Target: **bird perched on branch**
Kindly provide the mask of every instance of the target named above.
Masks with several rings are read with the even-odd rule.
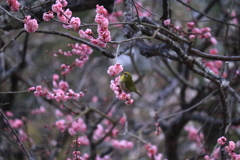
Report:
[[[141,98],[141,94],[138,92],[132,79],[132,75],[128,72],[124,72],[122,76],[120,78],[119,85],[120,83],[120,88],[126,93],[134,92],[137,93]]]

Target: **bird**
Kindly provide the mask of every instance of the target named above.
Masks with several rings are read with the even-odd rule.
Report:
[[[134,92],[137,93],[141,98],[141,95],[136,88],[134,83],[132,79],[132,75],[128,72],[124,72],[121,76],[119,82],[120,88],[126,93]]]

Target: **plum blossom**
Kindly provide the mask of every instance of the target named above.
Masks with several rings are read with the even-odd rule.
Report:
[[[154,158],[157,153],[157,149],[158,150],[156,145],[153,145],[149,143],[150,144],[146,144],[145,147],[146,148],[148,153],[147,153],[149,158]]]
[[[215,37],[211,37],[210,40],[213,45],[216,45],[218,43],[216,38]]]
[[[107,14],[107,10],[102,6],[97,5],[96,8],[96,13],[97,13],[95,17],[95,22],[98,23],[98,28],[97,30],[98,34],[98,38],[94,38],[90,35],[93,35],[92,31],[89,29],[85,30],[87,31],[80,30],[79,33],[80,37],[89,39],[91,42],[92,43],[101,47],[106,47],[106,43],[110,41],[111,39],[110,31],[108,29],[109,22],[107,18],[105,17]]]
[[[164,22],[163,22],[165,26],[166,26],[170,25],[171,21],[170,19],[166,19],[168,20],[164,20]]]
[[[66,7],[68,3],[66,0],[56,0],[56,3],[61,3],[63,7]]]
[[[116,98],[120,99],[121,100],[125,100],[125,104],[129,105],[133,103],[135,101],[129,96],[132,94],[128,93],[128,94],[126,93],[121,89],[119,84],[120,76],[119,76],[114,79],[116,80],[111,80],[110,82],[110,84],[111,82],[110,87],[114,92],[116,96]]]
[[[45,12],[43,15],[43,20],[45,21],[49,21],[54,18],[53,12],[51,11],[47,11],[49,12]]]
[[[224,145],[226,142],[228,140],[224,137],[220,137],[217,141],[219,145]]]
[[[209,50],[209,54],[214,55],[218,54],[218,50],[215,48]]]
[[[7,0],[7,4],[8,4],[11,10],[15,11],[19,11],[20,3],[16,0]]]
[[[72,126],[68,128],[68,131],[70,135],[76,135],[76,134],[78,131],[83,133],[86,132],[87,128],[87,127],[82,118],[78,118],[77,120],[72,122],[71,125]]]
[[[134,145],[133,142],[124,140],[119,140],[121,141],[117,140],[112,140],[111,143],[112,141],[112,146],[119,149],[129,149],[133,148]]]
[[[123,68],[121,64],[117,63],[118,64],[113,65],[108,68],[107,72],[110,76],[114,76],[117,75],[123,71]]]
[[[76,17],[72,17],[70,21],[70,24],[73,29],[76,30],[79,28],[81,23],[80,18]]]
[[[25,16],[25,19],[23,21],[25,30],[30,33],[33,32],[35,32],[38,28],[38,24],[36,19],[31,19],[31,16]]]
[[[195,24],[194,22],[188,22],[187,25],[188,29],[192,29]]]
[[[76,100],[84,96],[84,93],[82,92],[77,93],[75,92],[71,89],[69,89],[69,86],[67,82],[62,80],[59,82],[55,79],[53,78],[53,87],[51,91],[46,88],[44,88],[41,86],[37,86],[34,92],[34,95],[37,96],[43,96],[47,98],[48,99],[53,99],[57,101],[57,102],[62,101],[66,101],[70,99],[72,99]],[[52,76],[54,77],[56,76]]]
[[[56,3],[52,5],[52,11],[56,13],[62,12],[64,10],[62,9],[63,7],[62,3],[58,2],[60,1],[56,1]]]
[[[55,124],[57,128],[63,132],[67,127],[66,122],[64,119],[63,119],[56,121]]]
[[[10,125],[14,128],[17,129],[22,127],[23,125],[23,121],[20,119],[15,119],[13,120],[9,120]]]

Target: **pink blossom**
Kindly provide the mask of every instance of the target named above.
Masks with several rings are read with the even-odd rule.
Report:
[[[76,135],[76,130],[75,132],[74,128],[68,128],[68,132],[71,136]]]
[[[17,129],[23,126],[23,121],[20,119],[17,119],[13,120],[9,120],[10,123],[12,127]]]
[[[213,70],[211,71],[218,75],[219,74],[219,70],[218,69],[214,67],[215,68],[210,69]]]
[[[228,152],[230,152],[234,151],[235,147],[235,143],[233,141],[229,141],[228,146],[225,146],[225,150]]]
[[[80,136],[82,137],[78,137],[77,141],[79,142],[77,143],[81,143],[83,145],[89,145],[89,141],[87,137],[85,136]]]
[[[201,31],[202,33],[207,32],[211,32],[211,28],[207,27],[205,27],[201,29]]]
[[[31,16],[25,16],[25,19],[23,21],[25,30],[30,33],[33,32],[35,32],[38,28],[38,24],[36,19],[31,19]]]
[[[63,12],[58,12],[57,14],[60,21],[62,21],[62,22],[67,24],[67,26],[70,19],[72,16],[72,11],[68,9],[67,10],[62,13]]]
[[[91,29],[86,29],[86,31],[80,30],[79,29],[79,34],[81,38],[86,38],[90,40],[93,39],[92,35],[94,34]]]
[[[209,54],[214,55],[218,54],[218,50],[215,48],[211,49],[210,48]]]
[[[63,9],[63,5],[59,2],[56,2],[56,4],[53,4],[52,7],[52,11],[56,13],[62,12],[63,11],[62,7]]]
[[[192,32],[195,33],[200,34],[201,32],[202,31],[198,28],[193,28]]]
[[[119,149],[129,149],[133,148],[134,145],[133,142],[124,140],[119,141],[117,140],[112,140],[111,143],[112,141],[112,146]]]
[[[195,24],[194,22],[188,22],[187,25],[188,29],[192,29]]]
[[[224,145],[226,143],[227,139],[226,138],[222,136],[223,137],[220,137],[217,141],[219,145]]]
[[[96,39],[90,39],[91,41],[91,43],[95,44],[101,47],[106,47],[106,43],[110,41],[111,39],[110,33],[108,29],[108,25],[109,23],[108,19],[103,16],[107,14],[107,13],[106,9],[102,6],[97,5],[96,12],[97,13],[95,17],[95,22],[98,23],[98,30],[97,28],[98,34],[98,38]],[[82,33],[81,31],[81,33],[80,36]]]
[[[93,138],[96,140],[97,140],[102,137],[103,137],[103,136],[105,132],[103,126],[100,124],[98,124],[97,127],[97,129],[95,130]]]
[[[60,110],[56,109],[55,111],[55,115],[58,117],[62,117],[63,115],[63,114]]]
[[[91,100],[91,102],[98,102],[99,100],[100,99],[96,96],[93,96]]]
[[[201,38],[210,38],[211,37],[211,33],[209,32],[204,33],[202,36],[201,34]]]
[[[164,20],[164,22],[163,22],[165,26],[166,26],[170,25],[171,21],[170,19],[166,19],[168,20]]]
[[[154,160],[162,160],[163,155],[160,153],[158,154],[154,157]]]
[[[27,134],[26,133],[23,129],[19,129],[18,134],[19,132],[19,137],[22,142],[24,142],[29,139]]]
[[[45,21],[49,21],[54,18],[53,12],[51,11],[47,11],[49,12],[45,12],[43,15],[43,20]]]
[[[74,131],[86,132],[87,128],[87,127],[82,118],[78,118],[77,121],[73,121],[71,124],[71,129],[72,127]]]
[[[61,3],[63,7],[66,7],[68,3],[66,0],[56,0],[56,3]]]
[[[115,2],[116,4],[121,3],[125,0],[116,0]]]
[[[125,124],[126,120],[126,118],[125,117],[121,117],[119,121],[120,124]]]
[[[114,76],[117,75],[123,71],[123,68],[121,64],[117,63],[118,64],[113,65],[108,68],[107,72],[110,76]]]
[[[118,129],[113,129],[112,132],[112,136],[115,137],[116,137],[119,131]]]
[[[189,38],[192,39],[196,37],[196,35],[190,35]]]
[[[7,4],[8,4],[11,10],[15,11],[19,11],[20,3],[16,0],[7,0]]]
[[[62,79],[59,83],[59,89],[60,89],[66,92],[68,90],[69,86],[67,82],[66,81],[62,81]]]
[[[72,17],[70,21],[70,24],[73,29],[76,30],[79,28],[81,23],[80,18],[76,17]]]
[[[28,92],[33,91],[35,91],[35,87],[30,87],[29,89],[28,87]]]
[[[102,40],[98,38],[99,39],[92,39],[91,42],[92,43],[99,46],[104,48],[105,46],[106,48],[106,43],[102,41]]]
[[[157,152],[157,146],[155,145],[150,144],[146,144],[145,147],[147,150],[149,159],[150,158],[154,158]]]
[[[132,98],[131,100],[130,94],[131,95],[130,93],[127,94],[123,92],[123,91],[120,87],[119,82],[120,76],[119,76],[114,79],[116,80],[111,80],[110,88],[113,90],[116,95],[117,98],[121,100],[125,100],[127,102],[124,102],[128,105],[132,104],[134,102]]]
[[[216,45],[217,43],[217,41],[215,37],[211,37],[210,40],[213,45]]]
[[[63,119],[56,121],[55,124],[59,130],[64,131],[66,128],[66,124],[65,126],[66,121]]]
[[[206,62],[205,65],[207,67],[210,69],[214,68],[215,67],[214,62],[210,61],[208,62]]]
[[[221,69],[223,62],[219,60],[218,60],[214,62],[215,66],[217,69]]]
[[[7,112],[5,113],[7,117],[13,117],[13,113],[9,111],[5,111]]]
[[[102,6],[96,5],[96,13],[101,14],[102,14],[106,15],[107,14],[107,10]]]

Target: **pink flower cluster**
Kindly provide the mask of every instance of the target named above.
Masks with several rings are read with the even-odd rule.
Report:
[[[82,137],[78,137],[76,141],[75,139],[73,143],[77,144],[76,143],[78,144],[85,145],[89,146],[87,145],[89,145],[89,141],[87,137],[85,136],[80,136]]]
[[[78,55],[79,57],[80,58],[76,58],[74,63],[72,65],[68,65],[64,64],[61,65],[62,75],[65,75],[69,73],[73,68],[74,67],[80,67],[80,68],[84,66],[84,64],[88,61],[90,53],[91,55],[93,51],[89,46],[88,46],[84,44],[79,45],[78,43],[74,44],[70,44],[67,46],[69,46],[73,49],[70,51],[62,51],[61,48],[55,56],[57,56],[57,54],[62,55],[70,57],[71,56]]]
[[[29,91],[34,91],[34,95],[37,96],[43,96],[47,98],[48,99],[53,99],[57,101],[57,102],[62,101],[66,101],[70,99],[78,100],[77,99],[84,96],[84,93],[82,92],[76,93],[71,89],[69,89],[69,86],[67,82],[61,80],[59,82],[58,75],[54,75],[53,78],[53,82],[52,80],[53,86],[54,87],[51,92],[46,88],[42,88],[42,86],[37,86],[36,88],[31,87],[30,89],[29,87]],[[35,89],[35,92],[34,90]]]
[[[79,33],[80,37],[84,38],[88,38],[92,43],[101,47],[106,47],[106,43],[110,41],[111,40],[110,31],[108,29],[109,22],[107,18],[103,17],[107,14],[107,10],[102,6],[97,5],[96,8],[96,13],[95,21],[98,25],[98,29],[97,30],[98,34],[98,38],[96,39],[92,37],[93,33],[90,28],[85,31],[81,30],[79,30]]]
[[[30,33],[35,32],[38,28],[38,24],[36,19],[31,19],[31,16],[25,16],[25,19],[23,21],[25,30]]]
[[[65,119],[61,119],[55,122],[55,126],[60,130],[63,132],[67,129],[69,134],[72,135],[72,136],[77,134],[77,132],[83,133],[86,132],[87,128],[87,127],[82,118],[78,118],[77,120],[69,119],[69,117],[67,122]],[[86,144],[88,143],[86,142],[85,142]]]
[[[49,21],[54,17],[53,13],[54,11],[57,15],[60,21],[63,22],[63,27],[67,29],[73,28],[76,32],[78,30],[81,24],[81,21],[79,17],[72,17],[72,11],[69,9],[64,10],[64,7],[66,7],[68,3],[66,0],[56,0],[55,4],[52,5],[52,11],[45,12],[43,15],[43,20],[45,21]]]
[[[43,15],[43,20],[45,21],[49,21],[54,18],[54,15],[52,11],[47,11],[49,12],[45,12]]]
[[[13,128],[17,130],[18,131],[18,135],[21,141],[24,142],[27,140],[29,140],[29,138],[25,131],[24,131],[22,127],[23,127],[24,123],[23,120],[17,118],[15,119],[9,119],[9,122],[12,127]],[[9,117],[11,117],[14,115],[10,112],[9,112],[5,114]]]
[[[110,76],[114,76],[120,74],[123,70],[123,68],[121,64],[117,63],[118,64],[113,65],[108,68],[107,72]]]
[[[120,149],[129,149],[133,148],[134,145],[133,142],[124,140],[119,140],[121,141],[117,140],[112,140],[111,142],[113,147]]]
[[[16,129],[18,129],[22,127],[23,125],[23,121],[21,119],[17,119],[11,120],[10,118],[9,122],[12,127]]]
[[[211,70],[216,74],[219,74],[223,64],[223,62],[219,60],[215,60],[217,61],[207,61],[205,64],[205,66],[209,68]],[[218,54],[218,50],[215,48],[211,49],[210,48],[209,54],[214,55]],[[227,73],[226,72],[221,76],[226,77],[227,75]]]
[[[193,22],[188,22],[187,24],[188,30],[190,30],[193,34],[190,35],[189,38],[192,39],[196,37],[196,36],[200,36],[201,39],[208,38],[210,38],[210,42],[214,45],[218,44],[217,43],[217,41],[215,37],[212,37],[211,33],[209,32],[211,32],[211,28],[207,27],[201,28],[201,29],[194,27],[195,23]]]
[[[73,136],[74,134],[75,136],[78,131],[82,133],[86,132],[87,128],[86,124],[85,123],[82,118],[78,118],[77,120],[72,122],[70,127],[68,129],[69,134]]]
[[[121,89],[119,84],[120,76],[119,76],[114,79],[116,80],[111,80],[110,88],[113,90],[116,96],[116,98],[118,98],[120,100],[124,100],[126,101],[125,104],[129,105],[133,103],[135,101],[130,97],[131,95],[129,92],[128,94],[126,93]]]
[[[240,160],[240,154],[236,154],[235,150],[234,152],[236,145],[233,141],[226,141],[228,140],[224,137],[220,137],[217,141],[219,145],[226,145],[225,148],[225,149],[228,153],[228,154],[231,158],[233,160]]]
[[[162,154],[161,153],[157,154],[157,151],[158,149],[156,145],[153,145],[149,143],[145,145],[145,147],[147,150],[148,157],[155,160],[162,160]]]
[[[201,39],[208,38],[210,38],[210,42],[214,45],[218,44],[217,43],[217,41],[215,37],[212,37],[211,33],[209,32],[211,32],[211,28],[207,27],[201,28],[202,29],[194,27],[195,25],[195,23],[193,22],[188,22],[187,25],[188,30],[192,32],[193,34],[190,35],[189,38],[192,39],[196,37],[198,35],[199,35]]]
[[[121,100],[125,100],[127,102],[124,102],[128,105],[132,104],[135,101],[129,96],[132,94],[128,93],[128,94],[126,93],[121,89],[119,84],[120,76],[119,76],[114,79],[116,80],[111,80],[110,88],[113,90],[117,98]],[[121,64],[117,63],[118,64],[113,65],[108,68],[107,72],[110,76],[114,76],[120,74],[123,70],[123,68]]]
[[[165,20],[163,21],[165,22],[163,22],[165,26],[167,26],[171,24],[171,20],[169,19]]]
[[[20,3],[16,0],[7,0],[7,4],[8,4],[11,10],[15,11],[19,11]]]

